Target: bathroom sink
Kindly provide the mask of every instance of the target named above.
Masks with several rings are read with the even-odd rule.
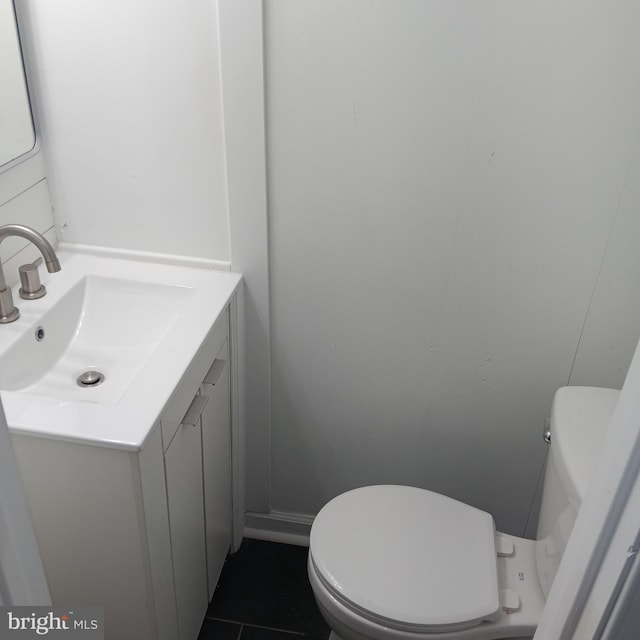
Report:
[[[14,293],[20,312],[18,320],[0,326],[0,394],[10,431],[71,441],[139,451],[194,360],[201,352],[217,320],[232,299],[243,277],[238,274],[216,269],[217,265],[203,261],[167,257],[153,262],[149,256],[108,250],[63,248],[57,251],[62,269],[56,273],[41,273],[47,295],[35,300],[22,300]]]
[[[142,282],[90,275],[82,278],[39,319],[32,331],[26,331],[0,358],[0,389],[23,392],[66,400],[110,404],[119,399],[177,318],[186,298],[195,291],[192,287]]]

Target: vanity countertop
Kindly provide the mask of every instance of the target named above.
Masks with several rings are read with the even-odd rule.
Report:
[[[242,282],[242,275],[212,268],[209,264],[192,266],[153,262],[136,258],[76,252],[65,249],[57,252],[63,270],[50,274],[41,268],[42,282],[47,286],[47,295],[39,300],[22,301],[13,293],[22,315],[16,322],[0,326],[0,357],[5,354],[24,336],[32,337],[41,323],[48,328],[42,319],[58,302],[63,306],[77,294],[68,295],[71,290],[89,290],[85,283],[108,283],[107,291],[122,286],[144,311],[146,291],[169,289],[179,294],[167,301],[176,308],[157,335],[152,347],[140,357],[132,371],[124,372],[131,378],[118,393],[108,393],[109,371],[102,389],[71,390],[76,384],[75,375],[65,381],[65,392],[58,396],[34,377],[35,382],[25,385],[7,385],[11,390],[1,389],[0,394],[10,431],[100,446],[137,451],[141,449],[189,366]],[[123,308],[111,323],[124,331],[127,324],[127,309]],[[81,316],[71,332],[79,336],[83,320]],[[124,361],[136,348],[135,344],[122,353]],[[95,363],[87,360],[77,365],[77,370]],[[162,298],[156,297],[157,310],[162,311]],[[152,309],[149,316],[153,325],[153,316],[161,315]],[[104,354],[110,349],[107,343],[100,346]],[[117,348],[111,355],[117,364]],[[31,370],[39,366],[36,360]]]

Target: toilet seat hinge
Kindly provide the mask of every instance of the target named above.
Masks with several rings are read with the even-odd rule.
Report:
[[[498,532],[495,537],[496,552],[499,557],[506,557],[513,556],[515,551],[514,545],[512,541],[506,536]]]
[[[505,612],[510,613],[517,611],[520,607],[520,599],[517,593],[510,589],[501,589],[500,593],[502,608]]]

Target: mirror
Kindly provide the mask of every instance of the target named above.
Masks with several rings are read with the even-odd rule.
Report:
[[[36,141],[24,71],[13,2],[12,0],[0,0],[0,167],[33,149]]]

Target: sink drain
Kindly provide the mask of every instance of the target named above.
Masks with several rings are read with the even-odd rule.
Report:
[[[94,370],[87,370],[78,377],[76,381],[78,386],[86,388],[99,386],[105,379],[104,374],[98,371]]]

